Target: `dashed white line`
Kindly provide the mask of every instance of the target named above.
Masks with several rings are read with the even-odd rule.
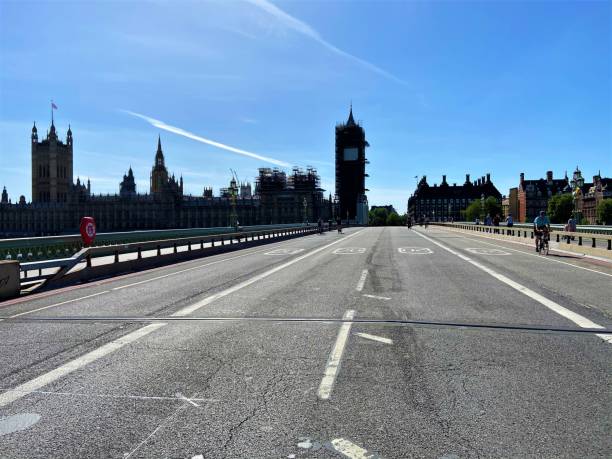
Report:
[[[374,335],[366,333],[359,332],[354,334],[365,339],[371,340],[384,343],[387,344],[393,344],[393,340],[388,338],[386,338],[376,335]]]
[[[533,299],[558,314],[573,322],[583,328],[587,328],[604,329],[605,327],[595,323],[589,319],[566,308],[551,300],[495,271],[468,257],[448,247],[429,237],[424,235],[417,231],[415,233],[424,238],[437,245],[443,249],[457,256],[516,290]],[[612,335],[601,334],[597,334],[597,336],[608,343],[612,344]]]
[[[0,394],[0,408],[5,406],[83,367],[121,348],[166,325],[165,323],[155,323],[143,327],[116,340],[106,344],[51,371],[18,386],[14,389]]]
[[[329,356],[326,366],[323,378],[320,384],[317,394],[320,399],[325,400],[329,399],[336,378],[339,370],[342,357],[350,331],[353,322],[346,322],[341,325],[335,344]],[[343,320],[351,320],[354,318],[355,310],[347,310],[343,316]]]
[[[367,277],[368,273],[368,270],[366,269],[365,268],[362,272],[361,276],[356,287],[357,292],[358,291],[362,291],[364,287],[365,281]]]
[[[363,297],[372,298],[372,299],[387,300],[391,300],[391,298],[389,297],[380,296],[368,294],[362,294]]]
[[[380,458],[380,457],[357,445],[346,439],[342,438],[332,439],[330,443],[333,449],[337,452],[343,455],[348,458],[353,459],[369,459]]]
[[[358,234],[364,230],[360,230],[342,239],[339,239],[331,243],[313,250],[278,266],[253,277],[217,293],[203,299],[191,305],[187,306],[172,314],[172,316],[180,317],[188,315],[220,298],[224,297],[267,277],[307,258],[326,249],[335,244],[346,241],[345,240]]]

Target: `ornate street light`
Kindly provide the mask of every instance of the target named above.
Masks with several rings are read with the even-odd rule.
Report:
[[[582,188],[584,185],[584,179],[581,174],[581,172],[577,166],[573,174],[573,177],[570,183],[572,187],[572,193],[574,208],[574,217],[578,225],[581,220],[582,216],[578,209],[578,200],[582,193]]]

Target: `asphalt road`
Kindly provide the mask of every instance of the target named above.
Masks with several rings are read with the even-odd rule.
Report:
[[[498,457],[612,457],[612,337],[604,332],[612,328],[612,264],[559,254],[538,257],[531,247],[433,228],[413,230],[390,228],[348,228],[344,234],[327,233],[266,245],[0,303],[0,457],[231,458],[425,457],[430,458]]]

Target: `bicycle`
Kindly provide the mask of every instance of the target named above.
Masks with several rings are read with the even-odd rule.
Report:
[[[538,253],[541,255],[548,255],[549,253],[549,245],[550,235],[549,231],[545,230],[544,229],[539,237],[538,244]]]

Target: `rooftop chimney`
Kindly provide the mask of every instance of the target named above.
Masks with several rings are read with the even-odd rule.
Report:
[[[445,184],[446,182],[446,175],[443,175],[442,178],[442,184]]]
[[[553,171],[547,171],[546,173],[547,183],[550,184],[552,183],[553,177]]]
[[[520,183],[523,183],[524,181],[524,173],[520,173]]]
[[[489,183],[490,183],[490,175],[492,174],[488,173],[486,175],[486,182]]]
[[[478,178],[477,183],[478,186],[480,186],[482,182],[482,178]]]
[[[470,183],[470,174],[466,174],[466,183]]]

